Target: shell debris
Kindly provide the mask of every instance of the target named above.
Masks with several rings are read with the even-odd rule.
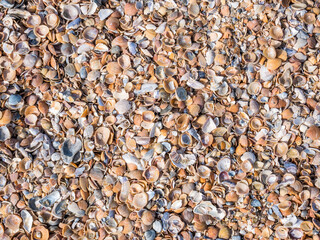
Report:
[[[165,239],[223,239],[240,240],[291,239],[320,240],[320,31],[320,2],[310,0],[165,0],[67,0],[61,1],[39,0],[0,0],[0,239],[44,240],[73,239],[121,240],[132,239],[160,240]]]

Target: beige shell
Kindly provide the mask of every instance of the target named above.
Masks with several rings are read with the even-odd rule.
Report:
[[[45,37],[47,36],[49,32],[49,28],[45,25],[41,25],[36,27],[35,26],[34,33],[37,37],[43,38],[47,38]]]
[[[85,29],[84,30],[82,34],[84,39],[88,41],[92,41],[95,40],[98,34],[98,30],[96,28],[92,27],[88,27]]]
[[[247,89],[248,93],[251,95],[258,95],[260,92],[262,88],[262,86],[260,82],[254,82],[250,83]]]
[[[122,72],[122,68],[120,66],[117,62],[109,62],[107,65],[107,69],[108,73],[113,74],[120,74]]]
[[[38,225],[40,226],[37,226],[32,229],[31,238],[33,240],[48,240],[49,238],[49,233],[48,229],[44,226]]]
[[[160,175],[160,172],[158,168],[154,166],[152,166],[148,167],[143,173],[143,176],[146,180],[148,182],[156,182],[158,179]]]
[[[176,129],[180,131],[186,131],[189,126],[190,119],[188,114],[181,114],[176,120]]]
[[[314,24],[316,20],[316,15],[314,13],[308,12],[303,15],[303,20],[305,24]]]
[[[12,215],[8,215],[4,220],[4,223],[5,227],[9,229],[10,231],[14,233],[18,232],[20,225],[22,222],[22,218],[19,216],[14,214],[10,214]]]
[[[274,58],[276,59],[268,59],[267,63],[267,67],[269,71],[270,70],[273,71],[277,69],[281,66],[282,62],[282,60],[278,58]]]
[[[119,65],[122,69],[127,69],[131,67],[131,63],[130,58],[128,55],[124,54],[125,55],[121,55],[117,60],[117,61]]]
[[[153,111],[145,111],[142,113],[142,117],[143,121],[148,122],[153,122],[155,118],[155,115]]]
[[[282,28],[279,26],[278,25],[271,27],[271,28],[269,33],[271,37],[277,40],[279,40],[283,38],[284,34]]]
[[[94,136],[95,142],[96,145],[102,147],[103,147],[108,144],[109,138],[110,140],[111,133],[110,129],[105,127],[99,127],[96,131]]]
[[[275,59],[277,56],[277,52],[275,48],[276,47],[270,46],[268,47],[266,47],[263,51],[263,55],[268,59]]]
[[[38,120],[37,115],[33,114],[29,114],[25,116],[25,122],[27,125],[31,125],[32,126],[36,125],[37,121]]]
[[[47,14],[46,17],[45,16],[47,26],[52,29],[58,26],[60,22],[60,18],[55,14],[53,13],[49,13],[51,14]]]
[[[167,93],[174,93],[177,87],[178,87],[178,83],[177,82],[174,78],[170,77],[166,79],[165,78],[163,85],[164,88]]]
[[[142,192],[140,193],[139,193],[135,195],[134,196],[131,204],[134,208],[139,210],[143,208],[147,205],[148,201],[148,197],[147,193],[143,192]]]
[[[211,171],[207,166],[202,165],[198,167],[197,172],[200,177],[205,179],[210,177]]]
[[[236,186],[235,187],[236,193],[239,195],[246,195],[248,194],[250,189],[249,188],[248,183],[244,180],[237,182]]]
[[[6,109],[6,110],[0,113],[0,126],[2,126],[10,123],[12,119],[12,114],[10,110],[8,109]]]
[[[30,28],[33,28],[39,26],[41,23],[41,17],[39,15],[35,14],[34,15],[30,15],[26,20],[26,26]]]
[[[283,142],[280,142],[276,144],[274,148],[274,154],[277,156],[282,157],[286,155],[288,151],[288,146],[287,144]]]

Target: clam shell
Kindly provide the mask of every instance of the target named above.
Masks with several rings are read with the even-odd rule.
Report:
[[[35,14],[34,15],[30,15],[26,20],[26,22],[25,22],[27,27],[32,28],[39,26],[41,23],[41,17],[39,15]]]
[[[198,167],[197,171],[199,176],[202,178],[206,179],[210,177],[211,171],[207,166],[202,165]]]
[[[268,59],[267,64],[267,66],[266,64],[268,70],[273,71],[277,69],[281,66],[282,62],[282,60],[278,58],[274,58],[276,59]]]
[[[79,14],[79,12],[77,8],[73,5],[65,5],[62,10],[62,17],[67,20],[73,20],[77,18]]]
[[[130,58],[128,55],[124,54],[125,55],[120,56],[117,61],[118,61],[119,66],[123,69],[127,69],[131,67],[131,63]]]
[[[268,47],[266,47],[263,51],[263,55],[268,59],[275,59],[277,57],[277,53],[276,49],[272,46]]]
[[[122,71],[122,69],[118,63],[119,62],[109,62],[107,65],[106,70],[107,68],[108,73],[113,74],[113,75],[116,74],[120,74]]]
[[[11,135],[10,131],[9,130],[6,126],[2,126],[1,128],[0,126],[0,141],[7,141],[5,140],[10,139]]]
[[[47,36],[49,32],[49,28],[45,25],[41,25],[34,28],[34,33],[37,37],[42,38],[46,38],[46,36]]]
[[[248,93],[251,95],[258,95],[260,92],[262,88],[262,86],[260,82],[254,82],[250,83],[247,89]]]
[[[62,157],[65,163],[69,164],[71,162],[79,160],[80,156],[80,151],[82,147],[82,143],[80,139],[78,138],[74,138],[76,139],[66,139],[62,145],[61,150]]]
[[[274,154],[277,156],[282,157],[286,155],[288,151],[288,146],[287,144],[283,142],[280,142],[276,144],[274,150]]]
[[[145,207],[148,203],[148,194],[144,192],[140,193],[139,193],[135,195],[134,196],[131,204],[134,208],[139,210]]]
[[[269,33],[272,38],[278,40],[282,39],[284,35],[282,28],[279,26],[278,25],[271,27],[271,28]]]
[[[91,41],[95,40],[98,35],[98,30],[96,28],[92,27],[88,27],[85,29],[84,30],[82,34],[84,39],[91,42]]]
[[[110,138],[111,132],[109,129],[110,128],[103,127],[99,127],[95,132],[94,138],[95,140],[95,144],[100,147],[104,147],[108,142]]]
[[[152,166],[148,167],[143,173],[143,176],[146,180],[147,182],[151,182],[151,183],[155,182],[159,179],[160,173],[159,169],[158,168],[154,166]]]
[[[303,15],[303,20],[305,24],[314,24],[316,20],[316,15],[314,13],[308,12]]]

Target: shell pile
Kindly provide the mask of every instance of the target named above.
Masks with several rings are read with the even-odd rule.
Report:
[[[320,231],[320,50],[320,2],[309,0],[148,0],[139,1],[107,0],[0,0],[0,239],[42,240],[77,239],[119,240],[134,239],[156,240],[167,239],[233,239],[289,239],[320,240]]]

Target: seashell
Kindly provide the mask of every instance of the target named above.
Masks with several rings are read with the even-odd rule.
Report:
[[[192,144],[192,139],[191,135],[187,132],[182,133],[179,137],[179,145],[184,148],[187,147],[191,146]]]
[[[47,36],[49,32],[49,28],[45,25],[40,25],[34,28],[34,33],[37,37],[42,38],[46,38],[46,36]]]
[[[310,221],[303,221],[302,223],[301,221],[300,227],[302,231],[307,233],[312,232],[313,228],[314,227],[312,222]]]
[[[200,177],[206,179],[210,177],[211,171],[207,166],[202,165],[198,167],[197,172]]]
[[[297,228],[294,228],[289,231],[289,236],[293,239],[301,239],[304,235],[303,231],[301,229]]]
[[[249,172],[253,169],[253,165],[252,164],[249,160],[246,160],[242,162],[241,165],[241,170],[246,173],[247,172]]]
[[[277,51],[277,58],[281,59],[282,61],[286,61],[288,56],[287,57],[287,52],[286,51],[281,49],[280,49],[275,50]]]
[[[296,75],[293,80],[292,83],[295,87],[300,87],[304,86],[307,82],[307,80],[305,76],[301,75]]]
[[[241,196],[242,195],[246,195],[248,194],[250,189],[249,188],[248,183],[244,180],[237,182],[236,186],[235,187],[236,193]]]
[[[9,130],[6,126],[2,126],[1,128],[0,126],[0,141],[6,141],[6,140],[10,139],[11,135],[10,131]],[[2,125],[1,122],[0,125]]]
[[[308,129],[305,134],[306,137],[310,138],[315,141],[316,139],[317,141],[320,137],[320,128],[314,125],[309,128]]]
[[[33,218],[31,214],[26,210],[22,210],[21,213],[21,217],[23,221],[23,227],[27,233],[30,233],[32,229],[33,222]]]
[[[96,28],[92,27],[88,27],[83,31],[82,35],[84,39],[91,42],[91,41],[95,40],[98,34],[98,30]]]
[[[180,232],[181,232],[185,225],[185,223],[177,216],[172,214],[169,218],[168,221],[168,230],[171,234],[176,235]]]
[[[191,37],[189,36],[180,36],[177,38],[177,42],[179,46],[185,49],[186,49],[190,48],[192,44]]]
[[[4,220],[4,223],[5,227],[9,229],[11,231],[9,232],[15,233],[19,231],[20,225],[22,222],[22,220],[20,216],[13,214],[8,215]]]
[[[279,26],[278,25],[271,27],[271,28],[269,32],[270,36],[274,39],[279,40],[283,38],[284,34],[282,28]]]
[[[176,90],[176,96],[179,101],[186,101],[188,96],[187,91],[182,87],[178,87]]]
[[[37,226],[33,228],[32,227],[31,239],[34,240],[48,240],[49,238],[49,233],[48,229],[44,226],[39,225]]]
[[[121,56],[117,59],[117,61],[119,65],[122,69],[127,69],[131,67],[131,63],[130,58],[128,55],[125,54]]]
[[[36,125],[37,121],[38,120],[37,115],[33,114],[29,114],[25,116],[25,122],[27,125],[31,125],[32,126]]]
[[[228,157],[224,157],[220,159],[217,164],[217,168],[219,171],[220,172],[226,171],[227,173],[230,170],[231,166],[231,159]]]
[[[58,191],[54,191],[48,195],[40,200],[39,201],[40,204],[46,207],[51,207],[55,202],[59,200],[61,196],[59,192]]]
[[[246,52],[244,53],[243,53],[242,57],[244,61],[248,63],[252,63],[256,61],[257,59],[257,55],[255,53],[251,52]]]
[[[267,65],[266,65],[268,70],[273,71],[277,69],[281,66],[282,62],[282,60],[278,58],[274,58],[276,59],[268,59],[267,61]]]
[[[304,14],[303,17],[303,22],[306,24],[314,24],[316,21],[316,15],[314,13],[308,12]]]
[[[109,30],[110,29],[111,31],[115,31],[119,28],[120,24],[120,23],[118,19],[114,17],[109,17],[106,22],[105,24]]]
[[[276,144],[274,150],[274,154],[277,156],[282,157],[286,155],[288,151],[288,146],[287,144],[283,142],[280,142]]]
[[[71,56],[74,52],[74,50],[72,44],[68,43],[63,43],[61,46],[61,53],[66,56]]]
[[[107,68],[108,73],[113,74],[113,75],[122,73],[122,69],[118,63],[119,62],[109,62],[107,65],[106,70]]]
[[[257,117],[253,117],[249,122],[249,126],[251,130],[256,131],[262,130],[261,129],[263,126],[263,121],[262,119]]]
[[[160,66],[165,67],[170,67],[171,63],[171,60],[163,55],[154,55],[154,58],[153,58],[156,63]]]
[[[188,129],[189,125],[190,119],[188,114],[182,114],[176,119],[175,124],[176,122],[176,126],[175,126],[178,131],[186,131]]]
[[[126,3],[124,7],[124,11],[125,15],[132,16],[136,15],[138,11],[137,7],[136,9],[136,4],[134,3]]]
[[[131,109],[131,103],[128,101],[123,99],[119,101],[115,104],[115,109],[119,114],[123,114],[127,112]]]
[[[134,196],[131,204],[134,208],[139,210],[143,208],[147,205],[148,201],[148,194],[144,192],[140,192],[142,193],[139,193],[135,195]]]
[[[146,181],[151,183],[156,182],[159,178],[160,172],[158,168],[154,166],[152,166],[148,167],[143,173],[143,177],[147,180]]]
[[[168,93],[174,93],[177,87],[178,87],[178,83],[177,82],[174,78],[170,77],[166,79],[165,79],[163,84],[164,90]]]
[[[17,94],[13,94],[12,96],[11,94],[6,103],[6,105],[8,108],[16,110],[16,109],[20,109],[24,104],[24,102],[21,96]]]
[[[250,83],[247,89],[248,93],[251,95],[258,95],[260,92],[262,88],[262,86],[260,82],[254,82]]]
[[[288,237],[288,229],[286,227],[282,226],[278,226],[275,230],[275,236],[280,239],[287,239]]]
[[[224,227],[224,226],[220,228],[218,235],[219,238],[224,239],[230,239],[231,237],[232,232],[228,227]]]
[[[99,147],[105,147],[108,143],[110,139],[111,134],[111,130],[110,132],[109,128],[103,127],[99,127],[95,132],[94,137],[95,145]]]
[[[0,3],[0,5],[6,8],[13,8],[15,4],[15,1],[11,0],[2,0]]]
[[[102,21],[108,18],[113,12],[113,10],[111,9],[100,9],[98,13],[98,15],[100,19],[100,21]]]
[[[52,13],[48,14],[47,14],[45,18],[46,24],[50,29],[54,29],[55,28],[60,24],[60,20],[58,16],[56,14]]]
[[[290,71],[286,70],[279,79],[279,83],[285,87],[287,88],[291,86],[293,81],[292,82],[292,78],[290,74]]]
[[[142,223],[148,226],[153,224],[155,219],[155,214],[151,211],[146,210],[146,211],[143,212],[141,218]]]
[[[82,148],[82,143],[80,139],[79,138],[75,138],[73,139],[66,139],[62,145],[61,150],[62,157],[65,163],[68,164],[72,162],[77,162],[80,158],[80,151]]]
[[[200,9],[199,5],[195,2],[193,3],[191,3],[188,7],[188,13],[191,18],[195,18],[199,15],[200,11]]]
[[[282,214],[282,215],[286,217],[287,216],[291,214],[292,212],[291,205],[292,207],[292,205],[290,201],[283,201],[279,203],[278,207]]]
[[[24,59],[23,62],[23,63],[26,68],[26,69],[30,69],[34,67],[35,66],[38,59],[37,56],[36,56],[32,54],[27,54]]]
[[[74,20],[78,17],[79,13],[78,9],[73,5],[65,5],[62,10],[62,14],[61,14],[64,19],[69,20]]]
[[[204,133],[201,137],[201,142],[204,147],[211,146],[213,142],[213,136],[210,134],[205,133],[205,135]]]
[[[270,47],[266,47],[263,51],[263,55],[268,59],[275,59],[277,57],[277,53],[276,49],[272,46],[268,46]]]
[[[31,15],[27,18],[25,23],[27,27],[32,28],[34,28],[40,25],[41,23],[41,17],[39,15],[33,14],[35,15]]]
[[[142,117],[143,121],[148,122],[153,122],[155,118],[155,115],[153,111],[145,111],[142,113]]]

